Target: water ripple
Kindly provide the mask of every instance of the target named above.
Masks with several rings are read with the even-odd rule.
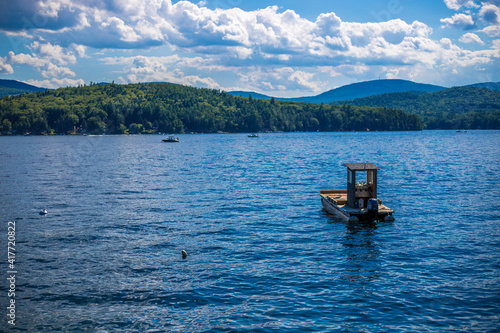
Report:
[[[0,137],[0,179],[2,204],[0,215],[4,221],[17,219],[18,287],[18,329],[28,331],[79,331],[224,332],[267,331],[428,332],[443,331],[494,332],[500,325],[500,274],[499,191],[499,161],[500,131],[470,131],[463,136],[451,131],[426,131],[422,132],[360,133],[295,133],[261,134],[258,140],[248,140],[245,135],[185,135],[178,146],[162,144],[158,136],[44,137]],[[319,190],[345,187],[345,172],[342,162],[370,161],[380,166],[379,191],[383,202],[396,209],[396,222],[365,225],[344,223],[320,210]],[[42,207],[50,212],[44,218],[37,214]],[[0,306],[7,306],[5,297],[0,299]],[[189,253],[186,259],[181,256],[182,249]],[[6,235],[6,223],[0,229]],[[5,236],[0,242],[6,249]]]

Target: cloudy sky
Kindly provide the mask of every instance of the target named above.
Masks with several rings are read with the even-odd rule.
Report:
[[[14,79],[42,87],[53,88],[98,82],[126,83],[159,81],[219,89],[255,91],[281,97],[309,96],[350,83],[383,78],[409,79],[418,82],[450,86],[500,80],[500,0],[206,0],[198,1],[150,0],[0,0],[0,79]]]

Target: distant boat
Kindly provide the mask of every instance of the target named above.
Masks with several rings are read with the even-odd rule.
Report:
[[[348,170],[347,190],[332,190],[320,191],[322,204],[326,211],[337,216],[347,221],[365,221],[372,222],[376,220],[387,221],[393,221],[394,217],[392,215],[395,211],[382,204],[381,200],[377,198],[377,173],[378,167],[371,163],[344,163]],[[366,181],[360,181],[356,178],[357,172],[366,172]]]
[[[39,213],[41,215],[47,215],[47,213],[48,213],[46,209],[42,209]]]
[[[179,142],[179,138],[177,136],[177,138],[171,135],[166,138],[168,139],[162,139],[163,142]]]
[[[257,138],[258,136],[259,135],[255,133],[251,133],[253,134],[248,135],[248,137],[253,138]]]

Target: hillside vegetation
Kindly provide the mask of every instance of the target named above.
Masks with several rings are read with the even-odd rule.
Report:
[[[425,94],[408,92],[384,94],[351,100],[338,102],[339,105],[346,104],[354,106],[366,106],[396,108],[419,116],[427,129],[475,129],[479,128],[488,129],[500,129],[500,92],[495,90],[473,87],[455,87]]]
[[[100,133],[151,133],[156,131],[173,133],[192,132],[247,132],[270,131],[310,131],[393,130],[422,130],[422,124],[416,115],[407,114],[399,110],[381,107],[376,108],[310,104],[238,97],[219,90],[201,89],[165,83],[151,83],[120,85],[112,83],[105,85],[93,84],[89,86],[71,87],[54,90],[1,98],[0,103],[0,131],[4,133],[22,134],[26,132],[39,133],[60,133],[77,132]]]
[[[22,94],[28,92],[45,91],[47,89],[37,87],[14,80],[8,80],[0,79],[0,97],[15,95]]]

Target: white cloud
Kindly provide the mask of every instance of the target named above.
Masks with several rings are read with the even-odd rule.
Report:
[[[53,78],[49,80],[32,80],[22,81],[25,83],[39,87],[41,87],[51,89],[56,89],[62,87],[84,85],[85,83],[83,79],[72,79],[64,78],[60,79],[56,78]]]
[[[414,78],[419,73],[438,71],[463,72],[464,66],[482,66],[494,61],[495,53],[474,53],[456,45],[457,40],[444,39],[440,41],[433,39],[431,27],[419,21],[408,23],[400,19],[372,23],[344,22],[334,13],[322,13],[314,21],[303,18],[292,10],[281,10],[277,5],[251,11],[234,8],[213,10],[206,7],[206,1],[195,2],[164,0],[83,0],[76,2],[69,0],[44,0],[39,2],[19,1],[8,2],[8,8],[13,17],[0,13],[0,27],[18,35],[25,28],[25,37],[33,38],[28,50],[16,50],[0,61],[0,72],[11,73],[19,65],[31,66],[45,77],[76,77],[72,66],[90,50],[131,50],[131,54],[137,54],[139,49],[144,56],[110,57],[99,59],[99,63],[110,65],[122,72],[123,82],[166,81],[218,88],[225,80],[220,78],[227,75],[240,80],[233,84],[246,85],[262,91],[271,90],[317,91],[323,89],[331,77],[349,76],[355,78],[378,76],[381,69],[386,77]],[[474,33],[464,34],[459,41],[468,44],[492,45],[491,37],[499,37],[498,0],[444,0],[448,8],[463,12],[441,20],[443,26],[468,30],[482,24]],[[38,20],[27,25],[19,23],[23,17],[31,18],[36,16]],[[174,56],[146,56],[150,50],[156,55],[178,53]],[[493,25],[484,28],[485,23]]]
[[[498,40],[493,41],[493,46],[492,48],[497,51],[496,57],[499,58],[500,58],[500,39],[496,39]]]
[[[79,45],[73,44],[71,46],[74,51],[78,57],[82,58],[83,57],[87,57],[86,55],[86,51],[87,47],[83,45]]]
[[[200,58],[182,58],[177,55],[172,56],[158,57],[135,56],[133,57],[106,57],[99,60],[106,65],[112,65],[123,66],[127,78],[121,78],[121,83],[150,82],[160,82],[165,81],[167,82],[206,88],[221,89],[220,85],[216,81],[209,77],[201,77],[197,75],[187,75],[179,68],[194,68],[198,69],[211,67]]]
[[[482,7],[479,13],[480,18],[486,22],[497,25],[500,24],[500,9],[498,6],[491,4],[487,4]]]
[[[467,33],[460,37],[460,42],[470,44],[479,44],[484,45],[484,43],[480,38],[479,36],[473,33]]]
[[[489,26],[479,31],[486,33],[484,34],[486,34],[491,37],[500,37],[500,26],[498,25],[494,26]]]
[[[10,74],[14,73],[14,71],[11,65],[7,63],[6,62],[4,58],[0,57],[0,74]]]
[[[53,61],[61,65],[65,65],[72,64],[76,63],[76,56],[70,52],[64,50],[61,46],[57,45],[53,45],[49,43],[41,43],[38,41],[34,41],[30,47],[39,58],[43,58],[48,60]]]
[[[466,30],[471,29],[475,27],[475,23],[470,15],[462,14],[456,14],[454,15],[450,18],[441,19],[440,21],[446,24],[441,28],[448,27],[453,27],[458,29],[462,29]]]
[[[154,31],[162,34],[173,48],[182,51],[188,50],[200,56],[190,57],[131,57],[126,59],[108,58],[100,60],[106,63],[122,64],[127,74],[126,81],[166,81],[185,84],[191,81],[204,86],[217,87],[211,73],[230,72],[240,78],[236,85],[259,91],[306,91],[317,92],[325,87],[324,78],[347,75],[356,77],[369,76],[375,71],[383,70],[386,77],[412,78],[437,69],[442,70],[459,71],[462,66],[476,66],[490,63],[492,55],[472,53],[461,48],[448,39],[436,41],[431,38],[432,28],[418,21],[409,24],[399,19],[375,23],[344,22],[333,13],[320,14],[314,23],[303,18],[290,10],[280,13],[276,6],[248,12],[236,8],[228,10],[212,10],[187,2],[179,2],[173,5],[168,2],[151,20],[158,23]],[[461,28],[469,28],[475,25],[471,15],[457,14],[451,18],[441,20],[448,25]],[[477,35],[467,34],[461,39],[465,43],[482,43]],[[318,72],[318,67],[331,68],[329,76],[324,70]],[[462,2],[461,7],[468,6],[466,2]],[[137,34],[144,37],[144,31]],[[139,31],[136,24],[134,32]]]
[[[459,10],[463,7],[472,8],[477,8],[478,6],[474,0],[444,0],[445,3],[448,8],[455,10]]]
[[[133,28],[127,25],[126,25],[124,21],[116,17],[111,17],[101,24],[100,28],[109,32],[119,37],[120,40],[126,42],[135,42],[139,40],[139,35],[135,32]]]
[[[32,67],[36,70],[40,72],[42,76],[48,78],[48,77],[69,76],[76,76],[76,74],[68,68],[55,65],[56,64],[51,63],[49,59],[39,58],[39,57],[21,53],[19,54],[14,54],[11,50],[8,55],[7,60],[10,64],[21,65],[27,65]]]
[[[276,92],[281,90],[294,91],[303,91],[318,92],[325,84],[315,77],[315,74],[307,72],[303,70],[298,70],[291,67],[276,67],[263,69],[259,67],[250,67],[243,70],[239,75],[241,85],[253,90],[260,91]]]
[[[33,54],[18,53],[17,54],[10,50],[6,59],[7,64],[20,65],[26,65],[31,67],[38,71],[42,76],[47,78],[52,77],[76,76],[76,74],[66,66],[71,64],[75,64],[77,59],[71,50],[66,50],[60,46],[38,41],[34,41],[29,47]],[[83,49],[79,46],[73,45],[74,51],[81,53]]]

